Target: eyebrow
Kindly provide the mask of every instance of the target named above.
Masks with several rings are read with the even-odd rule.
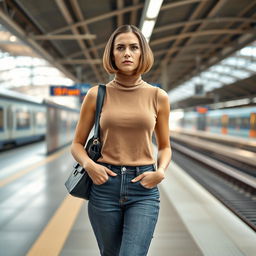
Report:
[[[120,44],[116,44],[115,46],[125,46],[127,44],[118,43]],[[136,43],[133,43],[128,45],[132,46],[135,45],[136,45],[136,46],[140,44]]]

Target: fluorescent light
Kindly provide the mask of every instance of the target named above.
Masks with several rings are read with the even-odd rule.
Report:
[[[143,35],[145,36],[148,41],[149,41],[150,36],[151,36],[155,23],[155,21],[153,20],[145,20],[144,22],[141,30]]]
[[[161,7],[163,0],[151,0],[148,7],[146,14],[146,20],[147,18],[150,19],[155,19],[157,17]]]
[[[224,102],[225,106],[228,107],[238,106],[242,105],[246,105],[250,103],[250,99],[246,98],[246,99],[235,100]]]
[[[155,23],[159,14],[159,13],[163,0],[146,0],[145,2],[143,11],[140,23],[140,28],[147,41],[149,42]]]

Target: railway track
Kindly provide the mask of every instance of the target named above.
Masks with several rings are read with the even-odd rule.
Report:
[[[196,147],[185,146],[172,140],[173,160],[195,179],[198,182],[203,186],[249,226],[256,232],[256,178],[243,172],[238,167],[238,169],[233,166],[217,159],[213,159],[211,155],[204,154],[196,150]]]

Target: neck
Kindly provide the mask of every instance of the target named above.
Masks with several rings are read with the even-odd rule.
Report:
[[[141,76],[141,74],[129,75],[128,75],[121,73],[117,72],[119,73],[116,73],[114,80],[117,84],[124,86],[136,86],[142,83],[143,82]]]

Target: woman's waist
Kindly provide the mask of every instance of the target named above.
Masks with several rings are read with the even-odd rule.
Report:
[[[142,173],[146,171],[155,171],[156,169],[155,164],[138,165],[134,166],[128,165],[116,165],[102,162],[98,162],[98,164],[100,164],[117,173],[121,174],[125,172],[126,173],[138,173],[136,174]]]

